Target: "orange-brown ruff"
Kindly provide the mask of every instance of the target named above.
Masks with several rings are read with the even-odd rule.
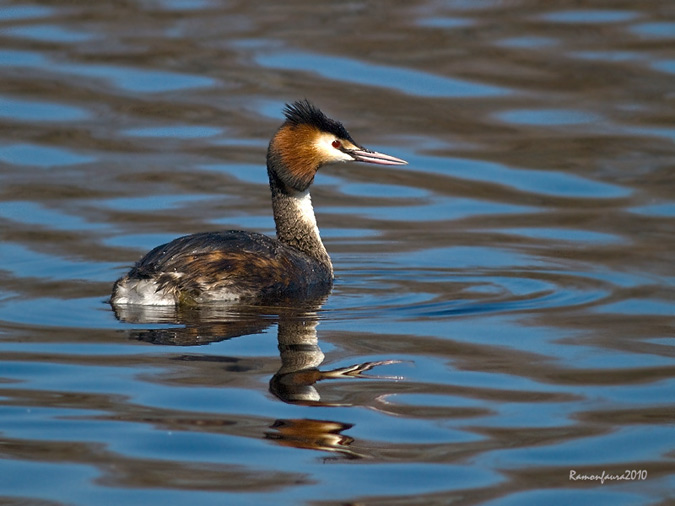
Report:
[[[309,189],[319,168],[329,162],[357,161],[387,165],[399,165],[407,163],[398,158],[368,150],[356,144],[342,124],[327,117],[309,102],[304,100],[286,106],[284,112],[286,120],[273,137],[268,148],[267,162],[277,239],[251,232],[233,231],[202,233],[181,237],[152,250],[114,285],[111,300],[112,304],[172,305],[243,299],[268,300],[318,296],[328,293],[333,283],[333,268],[327,252],[321,240],[312,207]]]

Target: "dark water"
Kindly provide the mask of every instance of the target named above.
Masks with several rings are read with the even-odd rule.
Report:
[[[564,1],[289,2],[147,1],[92,2],[3,1],[0,11],[0,503],[54,505],[364,504],[608,505],[667,504],[675,489],[674,325],[675,243],[675,11],[671,1],[612,2]],[[346,164],[322,169],[312,193],[319,222],[339,278],[330,298],[293,307],[205,307],[198,310],[114,312],[105,302],[113,282],[145,251],[176,236],[197,231],[242,228],[273,234],[264,160],[267,141],[280,122],[283,103],[307,96],[345,124],[358,142],[410,161],[403,169]]]

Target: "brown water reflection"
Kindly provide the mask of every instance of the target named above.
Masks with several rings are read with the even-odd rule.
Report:
[[[674,28],[670,2],[512,2],[314,3],[144,1],[72,3],[16,0],[0,7],[0,441],[0,501],[60,504],[450,504],[666,504],[673,491],[673,302]],[[410,161],[402,170],[341,165],[320,171],[313,193],[318,220],[338,276],[332,295],[318,307],[216,308],[165,314],[116,314],[105,302],[113,281],[147,250],[182,234],[232,228],[274,234],[264,164],[265,145],[279,122],[282,103],[306,96],[346,123],[361,142]],[[570,481],[569,470],[589,474],[647,469],[648,479],[617,482]]]

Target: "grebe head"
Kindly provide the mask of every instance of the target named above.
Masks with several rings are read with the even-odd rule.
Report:
[[[366,149],[355,142],[341,123],[328,117],[306,99],[285,105],[284,113],[286,120],[274,136],[269,146],[267,158],[268,171],[284,184],[286,191],[304,192],[310,186],[318,169],[325,164],[333,162],[346,162],[357,161],[385,165],[403,165],[408,163],[398,158]]]

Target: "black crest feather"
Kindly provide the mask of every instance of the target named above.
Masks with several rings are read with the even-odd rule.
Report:
[[[300,125],[304,124],[314,126],[320,130],[334,135],[339,138],[353,141],[345,128],[340,122],[327,117],[323,112],[306,99],[302,99],[291,104],[286,104],[283,112],[286,118],[287,123],[294,125]]]

